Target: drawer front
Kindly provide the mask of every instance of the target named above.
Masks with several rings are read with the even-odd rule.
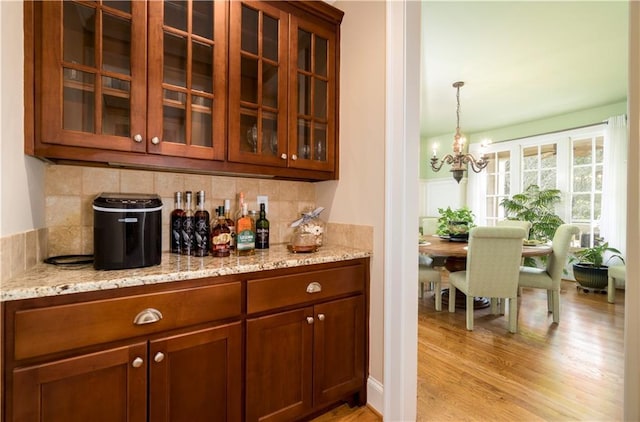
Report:
[[[101,343],[185,327],[190,325],[241,316],[241,282],[223,284],[127,297],[17,311],[15,315],[15,359],[19,360]]]
[[[309,272],[277,277],[249,280],[247,287],[247,313],[250,314],[278,308],[311,302],[345,294],[363,292],[365,284],[364,269],[362,265],[358,264],[353,266]]]

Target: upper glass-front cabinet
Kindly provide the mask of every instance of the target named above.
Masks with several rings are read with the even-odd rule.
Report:
[[[42,40],[42,62],[43,82],[36,89],[36,96],[42,103],[41,108],[46,111],[42,119],[42,141],[46,143],[103,148],[128,151],[144,151],[145,117],[139,110],[144,109],[146,101],[146,70],[145,66],[146,32],[145,19],[146,7],[144,3],[132,1],[58,2],[47,1],[42,4],[42,17],[47,33]]]
[[[150,141],[149,152],[184,157],[211,159],[224,159],[226,92],[226,3],[222,1],[191,1],[167,0],[163,2],[149,2],[149,69],[148,134]]]
[[[239,2],[231,2],[230,18],[231,26],[230,46],[229,141],[229,159],[237,162],[286,166],[287,162],[286,136],[287,132],[287,30],[288,15],[268,4],[257,2]]]
[[[311,169],[333,171],[335,166],[336,94],[336,41],[335,32],[311,21],[303,21],[291,15],[291,31],[292,37],[290,53],[290,66],[289,87],[291,99],[289,113],[289,153],[291,157],[290,166]]]

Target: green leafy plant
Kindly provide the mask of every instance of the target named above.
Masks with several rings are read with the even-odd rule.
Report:
[[[600,268],[614,258],[620,259],[624,263],[625,263],[624,259],[618,249],[609,246],[608,242],[604,242],[592,247],[583,249],[574,253],[575,257],[572,261],[578,260],[582,264],[588,264],[595,268]],[[612,254],[605,263],[604,258],[606,252],[611,252]]]
[[[445,208],[437,208],[440,215],[438,222],[438,228],[436,233],[439,235],[449,235],[450,233],[449,223],[451,222],[466,223],[467,229],[468,230],[475,226],[474,221],[475,216],[468,207],[464,207],[454,210],[450,207]]]
[[[557,189],[540,189],[538,185],[532,184],[527,187],[524,192],[514,195],[510,198],[505,198],[499,204],[504,208],[507,218],[511,219],[531,222],[532,226],[529,235],[529,239],[546,242],[552,239],[557,228],[565,222],[555,213],[555,205],[561,201],[561,192]]]

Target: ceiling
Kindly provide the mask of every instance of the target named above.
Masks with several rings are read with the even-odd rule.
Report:
[[[625,101],[627,94],[628,3],[621,1],[549,1],[422,1],[421,137],[428,137],[454,132],[456,113],[454,81],[465,81],[460,91],[460,125],[463,132],[474,133],[585,109]]]

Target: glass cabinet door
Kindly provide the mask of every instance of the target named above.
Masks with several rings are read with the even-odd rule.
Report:
[[[289,88],[291,99],[289,107],[289,153],[291,157],[290,166],[311,169],[333,171],[335,159],[336,83],[336,48],[335,33],[310,21],[303,21],[292,15],[290,28],[291,46]]]
[[[149,2],[149,79],[148,122],[149,152],[168,155],[207,159],[224,159],[226,90],[226,3],[222,1],[199,1],[167,0],[163,2]]]
[[[146,47],[145,4],[133,1],[103,1],[85,2],[66,1],[62,2],[43,2],[42,19],[44,32],[42,62],[43,82],[40,97],[43,110],[47,110],[42,126],[43,142],[126,151],[144,151],[145,121],[144,114],[146,87],[145,51]]]
[[[229,143],[229,161],[282,166],[287,166],[286,132],[287,128],[286,106],[287,72],[286,60],[287,34],[286,30],[287,14],[267,4],[258,2],[253,3],[231,2],[230,18],[231,26],[230,46]]]

